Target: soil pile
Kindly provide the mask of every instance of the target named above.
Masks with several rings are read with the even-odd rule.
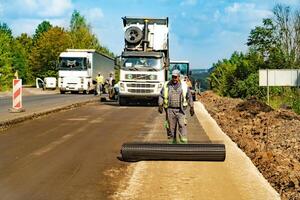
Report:
[[[283,199],[300,199],[300,116],[291,111],[286,109],[274,110],[264,103],[259,101],[255,98],[251,98],[244,101],[240,99],[235,99],[218,96],[210,91],[208,91],[201,94],[198,99],[203,103],[210,114],[217,122],[222,129],[250,158],[255,165],[263,175],[280,194]]]

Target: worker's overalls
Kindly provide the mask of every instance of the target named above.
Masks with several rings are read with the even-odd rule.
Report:
[[[167,116],[169,123],[169,127],[168,138],[172,140],[173,139],[174,144],[176,141],[176,130],[178,130],[179,137],[179,141],[184,143],[187,142],[187,131],[185,121],[185,115],[182,104],[183,97],[182,93],[183,91],[180,83],[176,85],[169,85],[168,88],[168,101]]]

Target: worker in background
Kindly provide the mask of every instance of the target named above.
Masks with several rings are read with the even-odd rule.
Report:
[[[184,80],[186,83],[188,87],[188,88],[192,88],[192,83],[187,75],[186,77],[185,75]]]
[[[169,131],[167,131],[169,142],[173,143],[177,143],[176,131],[178,128],[179,139],[179,143],[187,143],[187,130],[185,121],[186,117],[185,118],[187,107],[190,106],[190,115],[193,116],[194,112],[192,96],[189,89],[187,85],[184,81],[180,81],[180,71],[175,69],[172,73],[172,80],[165,83],[161,91],[158,102],[159,108],[158,110],[162,115],[164,108],[166,112],[166,117],[169,124]]]
[[[99,71],[97,78],[96,76],[96,80],[97,84],[96,87],[97,95],[101,95],[101,94],[103,90],[104,78]],[[96,96],[96,93],[95,94]]]
[[[109,96],[111,99],[114,94],[114,90],[113,92],[114,88],[113,89],[115,82],[114,76],[113,78],[113,73],[110,73],[108,78],[107,81],[107,85],[108,83],[107,87],[107,91],[109,95]]]
[[[113,77],[113,73],[111,73],[109,74],[108,83],[110,87],[113,87],[114,78]]]

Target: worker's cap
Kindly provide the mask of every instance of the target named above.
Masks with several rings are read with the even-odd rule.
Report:
[[[98,72],[98,76],[99,75],[102,73]]]
[[[177,70],[173,70],[172,72],[172,76],[180,76],[180,71],[176,69]]]

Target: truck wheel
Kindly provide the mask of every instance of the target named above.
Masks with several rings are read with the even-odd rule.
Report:
[[[119,97],[119,105],[121,106],[125,106],[127,103],[126,98],[124,97]]]
[[[83,93],[85,94],[89,94],[90,92],[90,90],[88,89],[86,90],[84,90]]]
[[[132,27],[127,28],[125,32],[125,38],[127,42],[133,44],[137,43],[142,39],[143,35],[142,30],[138,27],[134,26],[130,26]]]

